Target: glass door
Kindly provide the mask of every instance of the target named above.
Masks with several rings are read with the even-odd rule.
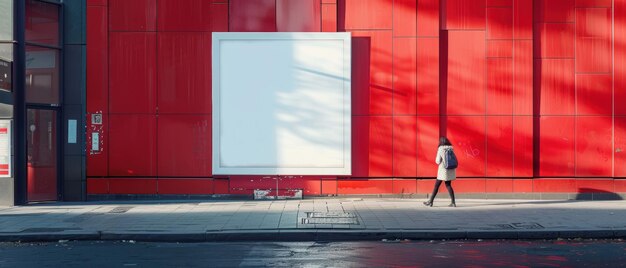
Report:
[[[57,132],[58,128],[57,115],[57,111],[53,110],[39,109],[27,109],[27,192],[28,202],[45,201],[56,201],[58,196],[57,181],[58,172],[57,163]]]

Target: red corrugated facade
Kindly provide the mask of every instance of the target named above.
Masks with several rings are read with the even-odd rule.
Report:
[[[100,133],[102,151],[87,153],[88,194],[251,194],[254,188],[276,188],[276,179],[257,176],[212,177],[211,169],[211,32],[225,31],[240,32],[352,32],[352,177],[298,176],[279,178],[280,189],[299,188],[307,195],[428,193],[437,170],[434,161],[438,137],[445,134],[454,143],[461,164],[454,190],[461,193],[604,192],[626,192],[626,68],[626,0],[249,0],[87,0],[87,113],[103,113],[103,125],[87,125],[87,143],[91,144],[91,132]]]

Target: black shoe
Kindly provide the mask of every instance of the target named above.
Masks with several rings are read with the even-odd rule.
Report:
[[[433,203],[429,201],[427,201],[422,203],[426,206],[432,207],[433,205]]]
[[[451,203],[447,206],[450,207],[456,207],[456,204],[455,203]]]

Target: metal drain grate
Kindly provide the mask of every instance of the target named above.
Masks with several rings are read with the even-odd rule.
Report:
[[[355,225],[359,224],[357,217],[353,213],[343,212],[306,212],[307,218],[301,218],[301,223],[304,224],[351,224]]]
[[[118,206],[109,211],[108,213],[124,213],[128,211],[133,208],[135,207],[131,206]]]

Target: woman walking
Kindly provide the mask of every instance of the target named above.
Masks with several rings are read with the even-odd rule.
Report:
[[[442,181],[445,182],[446,187],[450,196],[451,200],[449,207],[456,207],[454,192],[451,184],[452,180],[456,179],[456,164],[453,169],[449,167],[447,162],[448,160],[446,155],[451,153],[453,156],[453,148],[449,140],[445,137],[440,137],[439,144],[437,152],[436,161],[435,161],[438,166],[437,179],[435,183],[433,191],[430,197],[429,201],[423,202],[424,205],[432,207],[435,198],[437,194]],[[455,162],[457,157],[454,157]]]

